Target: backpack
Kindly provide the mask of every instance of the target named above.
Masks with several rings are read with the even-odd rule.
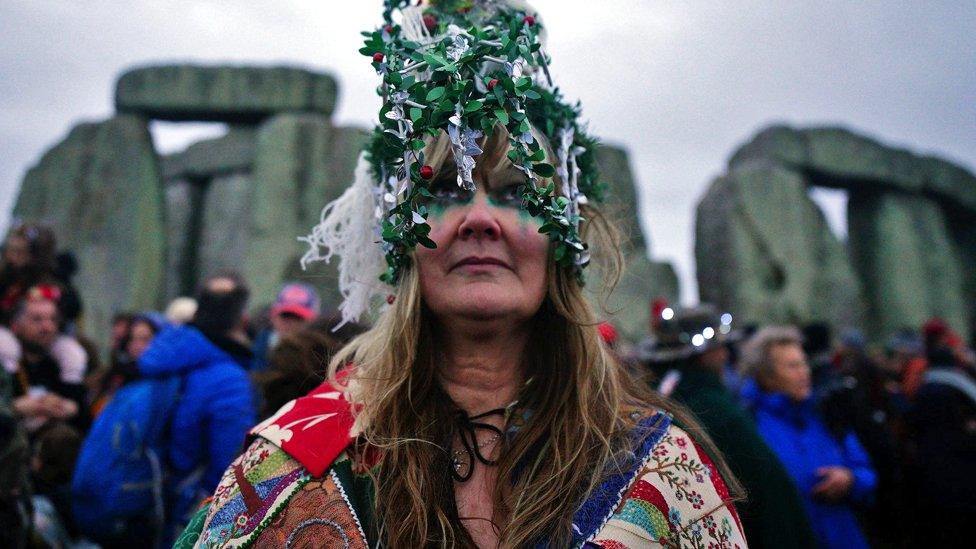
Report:
[[[121,387],[96,419],[82,446],[72,480],[72,504],[75,522],[82,532],[95,538],[111,538],[123,534],[132,520],[161,527],[164,520],[164,478],[165,440],[172,415],[183,388],[183,379],[180,375],[161,378],[147,378],[134,381]]]

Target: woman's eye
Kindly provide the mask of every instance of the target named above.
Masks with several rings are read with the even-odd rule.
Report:
[[[434,201],[441,204],[454,204],[467,202],[471,199],[472,193],[457,186],[456,182],[450,181],[439,181],[434,184],[430,190],[434,197]]]
[[[492,201],[501,206],[520,207],[522,203],[522,199],[518,184],[511,184],[492,191],[491,196]]]

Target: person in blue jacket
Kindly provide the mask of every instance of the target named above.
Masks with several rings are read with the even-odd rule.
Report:
[[[181,393],[170,420],[167,463],[171,477],[167,483],[167,532],[180,532],[201,501],[214,491],[224,471],[242,450],[248,430],[256,422],[256,405],[250,380],[246,371],[252,357],[243,327],[243,316],[249,291],[237,275],[227,274],[207,279],[198,298],[199,306],[193,322],[187,325],[164,330],[153,341],[138,361],[139,374],[144,377],[181,376]]]
[[[782,462],[798,487],[811,523],[821,545],[827,548],[852,548],[869,547],[854,513],[854,505],[871,505],[878,479],[868,456],[852,431],[838,438],[829,431],[818,411],[812,396],[810,367],[802,347],[802,337],[797,329],[783,327],[767,327],[757,332],[744,346],[740,366],[753,380],[746,393],[760,433]]]

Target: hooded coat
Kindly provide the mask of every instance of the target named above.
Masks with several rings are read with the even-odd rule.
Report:
[[[168,453],[167,458],[174,480],[167,488],[172,499],[167,515],[179,522],[194,511],[197,504],[215,489],[225,469],[241,452],[249,428],[255,423],[256,411],[252,386],[243,364],[219,347],[194,326],[182,326],[162,331],[140,358],[138,365],[140,374],[145,377],[183,376],[181,394],[170,419]]]

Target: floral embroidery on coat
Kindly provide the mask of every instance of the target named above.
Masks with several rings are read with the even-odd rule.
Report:
[[[739,518],[730,500],[728,489],[708,455],[681,428],[671,425],[667,433],[654,448],[635,482],[630,487],[613,515],[588,546],[610,549],[653,547],[708,549],[747,547]]]

